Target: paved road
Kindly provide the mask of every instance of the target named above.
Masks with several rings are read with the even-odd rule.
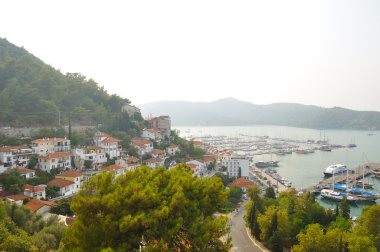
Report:
[[[233,246],[231,251],[236,252],[257,252],[268,251],[262,249],[257,245],[254,242],[249,236],[246,229],[244,219],[244,211],[245,211],[243,206],[245,204],[242,204],[242,206],[239,208],[237,213],[232,213],[231,216],[230,220],[231,228],[230,234],[232,238],[232,242]]]

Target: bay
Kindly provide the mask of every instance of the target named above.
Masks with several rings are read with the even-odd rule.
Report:
[[[244,136],[268,136],[271,138],[281,138],[305,142],[310,139],[315,140],[328,140],[330,144],[336,144],[346,146],[352,143],[356,144],[357,148],[343,148],[335,149],[330,152],[317,151],[311,154],[305,155],[295,153],[283,156],[272,154],[253,156],[254,160],[261,160],[265,161],[274,160],[279,160],[279,166],[276,170],[281,176],[291,181],[294,188],[299,189],[317,183],[324,178],[323,171],[328,165],[340,163],[348,165],[348,167],[353,168],[368,162],[375,163],[380,163],[380,131],[375,131],[371,132],[355,130],[320,130],[290,127],[265,125],[253,125],[251,126],[208,126],[186,127],[172,127],[180,131],[180,136],[185,138],[211,136],[225,136],[233,138],[237,137],[244,140]],[[360,215],[361,211],[365,204],[359,203],[356,205],[352,205],[351,214],[355,216]],[[380,179],[369,177],[365,179],[375,184],[375,192],[380,193]],[[336,203],[328,200],[317,198],[324,207],[335,208]],[[298,144],[300,147],[307,148],[307,144]],[[376,203],[380,203],[379,199]]]

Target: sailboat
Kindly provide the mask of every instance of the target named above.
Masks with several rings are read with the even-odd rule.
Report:
[[[362,187],[362,190],[358,189],[354,189],[350,190],[350,193],[356,194],[359,201],[374,201],[380,198],[380,197],[378,194],[364,190],[365,188],[368,188],[368,185],[371,185],[370,189],[371,188],[374,186],[367,181],[367,182],[364,181],[365,173],[364,168],[364,164],[363,167],[363,176],[361,181],[357,181],[357,182],[361,182],[356,184],[357,185],[361,183]],[[367,184],[367,187],[366,186]]]
[[[349,195],[345,193],[341,192],[336,192],[335,189],[334,173],[333,172],[333,177],[332,190],[328,189],[322,189],[321,192],[321,197],[336,201],[342,201],[344,197],[346,197],[349,203],[354,203],[357,201],[357,198]]]

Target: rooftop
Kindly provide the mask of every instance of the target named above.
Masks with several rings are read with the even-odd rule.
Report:
[[[48,182],[48,186],[54,186],[60,188],[66,187],[74,184],[74,182],[67,180],[59,178],[56,178]]]
[[[34,212],[38,211],[38,210],[44,206],[53,206],[56,204],[53,202],[46,201],[35,199],[37,198],[33,198],[26,204],[24,205],[29,208]]]
[[[66,171],[68,172],[64,172],[57,175],[56,176],[56,177],[60,176],[58,177],[74,177],[72,178],[83,176],[83,173],[76,171]]]
[[[244,178],[239,178],[237,179],[233,182],[227,185],[227,187],[235,187],[246,188],[250,187],[255,186],[255,184],[249,180]]]

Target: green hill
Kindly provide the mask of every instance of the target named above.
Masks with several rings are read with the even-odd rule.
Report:
[[[173,125],[182,126],[201,126],[205,125],[216,126],[222,125],[226,126],[231,125],[277,125],[299,127],[321,129],[349,129],[372,130],[380,130],[380,112],[362,111],[356,111],[338,107],[328,108],[290,103],[278,103],[267,105],[257,105],[252,103],[240,101],[232,98],[227,98],[210,102],[163,101],[145,104],[140,106],[144,114],[166,114],[171,116]]]
[[[43,62],[39,59],[24,49],[16,46],[12,44],[5,39],[0,39],[0,126],[13,126],[17,127],[26,126],[58,126],[59,122],[63,125],[67,125],[70,120],[73,125],[96,125],[101,124],[106,127],[111,128],[117,128],[121,121],[126,115],[121,116],[121,106],[129,99],[124,99],[116,95],[110,95],[102,86],[98,85],[95,81],[77,73],[70,73],[64,74]]]

